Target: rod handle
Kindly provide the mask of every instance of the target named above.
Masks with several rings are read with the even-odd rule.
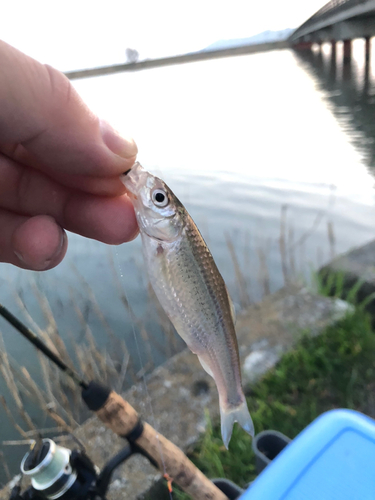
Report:
[[[178,485],[195,500],[228,500],[227,496],[212,483],[186,456],[181,449],[168,440],[154,429],[148,424],[144,422],[142,434],[134,440],[135,444],[157,463],[159,470],[164,473]],[[101,421],[116,434],[123,437],[128,436],[136,426],[139,420],[139,416],[135,409],[125,400],[119,395],[112,390],[107,399],[101,408],[96,411],[96,414]]]

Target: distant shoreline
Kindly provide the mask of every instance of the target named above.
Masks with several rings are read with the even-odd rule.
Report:
[[[127,63],[65,72],[64,74],[71,80],[111,74],[127,71],[136,71],[177,64],[181,64],[203,60],[234,56],[290,48],[289,41],[278,41],[265,43],[248,45],[237,47],[208,51],[203,51],[168,57],[141,61],[133,63]]]

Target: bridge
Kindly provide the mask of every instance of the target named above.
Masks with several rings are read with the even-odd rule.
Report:
[[[272,42],[262,43],[209,51],[201,51],[180,55],[148,60],[143,60],[132,63],[117,64],[108,66],[69,71],[64,74],[71,80],[105,75],[127,71],[134,71],[172,65],[206,60],[227,57],[250,54],[260,52],[285,49],[290,47],[289,41]]]
[[[351,41],[356,38],[365,38],[366,61],[370,58],[370,38],[375,35],[375,0],[331,0],[290,35],[289,41],[294,48],[299,49],[310,49],[313,43],[321,44],[329,41],[332,45],[332,52],[335,52],[336,41],[344,41],[344,60],[350,60],[351,56]]]
[[[336,58],[336,41],[344,41],[344,61],[351,61],[351,41],[356,38],[365,38],[366,62],[370,60],[370,38],[375,35],[375,0],[331,0],[292,33],[288,40],[276,42],[249,45],[211,51],[200,51],[181,55],[149,60],[143,60],[135,63],[119,64],[101,67],[70,71],[65,73],[68,78],[75,79],[104,75],[126,71],[134,71],[163,66],[192,62],[222,57],[227,57],[245,54],[290,48],[301,49],[311,49],[314,43],[321,45],[325,42],[330,42],[332,46],[332,57]]]

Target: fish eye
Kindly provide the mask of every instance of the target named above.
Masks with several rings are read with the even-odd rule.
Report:
[[[168,196],[167,195],[164,190],[160,189],[155,189],[152,194],[152,200],[155,205],[162,208],[167,206],[169,202]]]

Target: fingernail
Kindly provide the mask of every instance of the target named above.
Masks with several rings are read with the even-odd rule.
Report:
[[[14,249],[14,253],[19,260],[24,264],[26,264],[26,262],[22,254],[19,252],[15,250]]]
[[[60,242],[54,253],[46,262],[48,264],[58,257],[60,255],[61,251],[63,248],[67,239],[66,233],[63,229],[59,229],[61,230],[61,235]]]
[[[129,138],[122,137],[109,123],[104,120],[100,120],[100,127],[103,140],[107,147],[114,153],[124,158],[129,158],[133,157],[138,153],[138,149],[133,139]]]
[[[44,269],[49,266],[49,264],[57,258],[60,254],[62,250],[67,239],[67,236],[65,232],[61,228],[61,237],[60,242],[58,246],[52,256],[47,259],[42,263],[41,268]]]

